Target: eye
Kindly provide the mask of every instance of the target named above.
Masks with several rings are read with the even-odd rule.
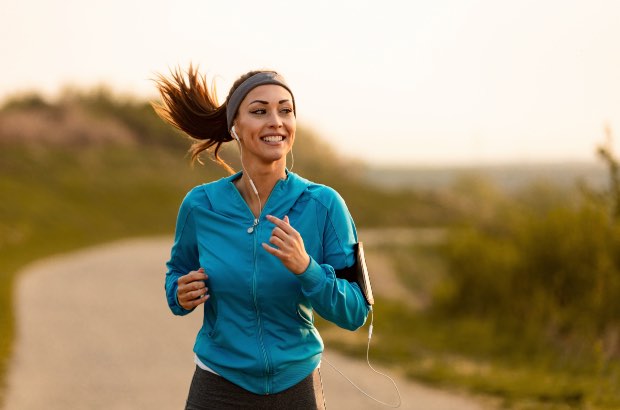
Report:
[[[258,115],[261,115],[266,113],[266,110],[261,108],[262,109],[257,109],[250,111],[252,114]]]
[[[288,108],[284,108],[280,111],[285,114],[289,114],[293,113],[293,112],[292,108],[290,108],[286,107]]]

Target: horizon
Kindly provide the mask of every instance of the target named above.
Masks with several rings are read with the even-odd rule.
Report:
[[[420,166],[530,162],[595,161],[595,147],[605,141],[605,126],[618,133],[620,123],[620,57],[615,39],[620,38],[620,3],[609,0],[533,1],[498,3],[488,0],[423,2],[415,1],[382,7],[368,1],[319,2],[292,5],[278,0],[268,0],[259,6],[237,0],[218,5],[189,0],[180,7],[171,0],[99,3],[70,0],[60,5],[35,0],[0,6],[0,32],[5,40],[0,48],[8,63],[0,67],[0,100],[20,92],[36,91],[47,97],[57,95],[64,87],[93,88],[106,83],[113,91],[150,99],[156,95],[151,79],[158,73],[167,74],[170,67],[187,68],[190,61],[199,65],[209,80],[217,79],[219,100],[237,76],[250,69],[271,67],[281,72],[290,83],[298,103],[300,123],[309,125],[341,154],[379,166]],[[614,148],[619,151],[620,143],[614,140]]]
[[[539,159],[525,158],[517,159],[480,161],[476,162],[460,161],[430,163],[432,162],[402,163],[372,162],[363,158],[348,156],[337,147],[332,144],[310,124],[298,122],[298,126],[310,132],[333,149],[337,155],[343,159],[361,163],[366,167],[378,170],[393,171],[415,171],[419,170],[430,171],[452,170],[461,169],[467,170],[516,167],[520,168],[537,167],[559,167],[592,166],[605,167],[600,161],[596,154],[596,147],[593,147],[591,158],[543,158]],[[106,84],[97,84],[92,86],[77,87],[68,85],[60,87],[54,94],[50,93],[46,94],[37,90],[30,90],[20,91],[0,98],[0,109],[12,100],[33,96],[41,99],[48,104],[55,104],[60,102],[64,96],[74,93],[87,95],[103,91],[109,95],[114,101],[121,102],[129,101],[139,103],[147,103],[155,98],[142,96],[135,94],[123,93]]]

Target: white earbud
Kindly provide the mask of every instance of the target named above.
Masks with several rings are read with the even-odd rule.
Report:
[[[234,138],[239,142],[240,142],[240,140],[235,130],[235,126],[233,125],[232,129],[231,127],[231,132]]]

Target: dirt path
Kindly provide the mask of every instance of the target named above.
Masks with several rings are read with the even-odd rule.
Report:
[[[436,228],[405,228],[369,229],[359,229],[358,235],[360,241],[364,242],[366,258],[371,274],[373,292],[386,298],[395,299],[403,303],[410,308],[418,310],[424,305],[424,301],[407,287],[403,285],[393,267],[393,263],[389,256],[384,252],[384,247],[395,245],[410,245],[416,243],[435,243],[443,238],[445,230]]]
[[[29,266],[19,275],[16,290],[17,338],[8,378],[8,388],[5,410],[58,409],[182,409],[193,370],[192,345],[201,317],[197,314],[174,318],[165,304],[163,285],[164,262],[169,254],[170,238],[157,238],[122,241],[44,260]],[[482,407],[471,399],[435,390],[397,378],[403,398],[402,409],[477,409]],[[324,363],[322,371],[328,408],[378,409],[382,407],[356,391],[329,366]],[[395,397],[389,383],[371,372],[365,363],[346,358],[328,350],[325,356],[341,370],[384,400],[393,402]]]

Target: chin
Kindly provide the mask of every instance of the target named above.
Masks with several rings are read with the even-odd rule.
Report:
[[[282,160],[285,160],[288,150],[278,150],[278,152],[274,152],[266,153],[265,158],[269,160],[270,161],[274,162]]]

